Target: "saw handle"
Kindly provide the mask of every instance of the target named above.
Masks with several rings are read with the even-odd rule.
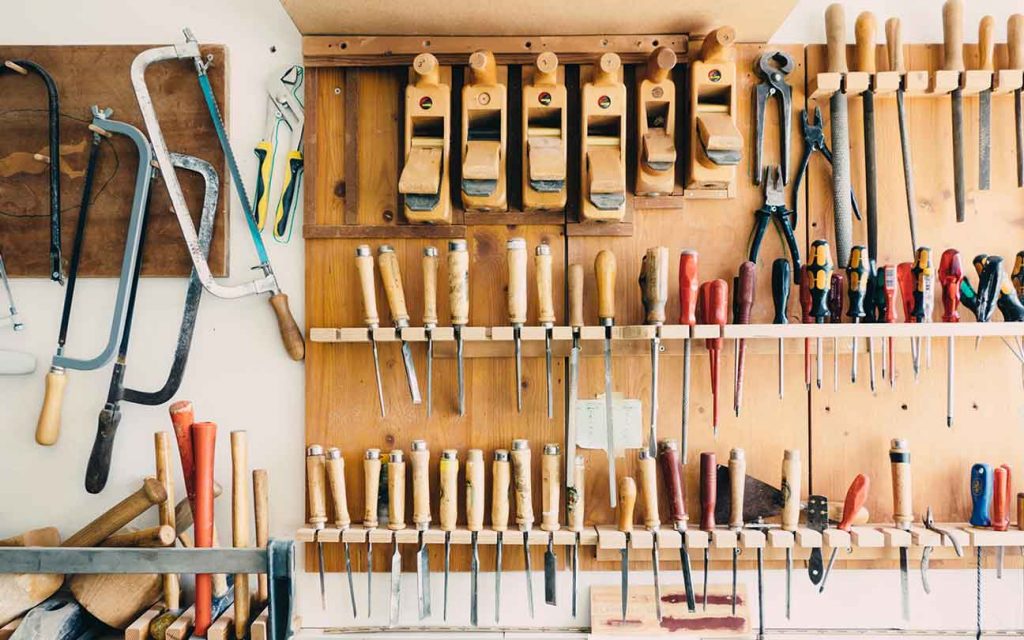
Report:
[[[868,493],[870,483],[868,478],[863,474],[858,474],[852,482],[848,490],[844,501],[842,519],[837,528],[844,531],[850,531],[855,518],[865,504]]]
[[[946,0],[943,6],[943,30],[944,38],[943,51],[944,57],[943,70],[963,72],[965,68],[963,56],[963,8],[961,0]]]
[[[479,531],[483,528],[485,501],[485,474],[483,453],[482,449],[470,449],[467,453],[465,466],[466,484],[466,504],[467,528],[471,531]]]
[[[595,274],[598,297],[598,316],[602,324],[609,325],[614,321],[615,311],[615,285],[617,266],[615,255],[610,250],[600,250],[595,259]]]
[[[905,70],[900,19],[894,17],[886,20],[885,24],[889,70],[902,74],[907,70]]]
[[[650,456],[647,449],[640,449],[638,460],[640,475],[640,487],[644,503],[644,525],[647,529],[656,531],[660,526],[660,519],[658,505],[657,482],[657,463],[654,457]]]
[[[403,327],[408,325],[409,315],[406,303],[399,262],[393,248],[389,245],[381,245],[378,250],[378,266],[393,322],[397,326]]]
[[[98,415],[98,426],[95,438],[87,466],[85,484],[86,491],[92,494],[100,493],[106,485],[111,465],[114,439],[121,419],[121,413],[117,404],[107,403]],[[115,367],[121,366],[115,363]]]
[[[514,325],[524,325],[527,318],[527,247],[525,238],[518,237],[509,239],[506,244],[507,262],[507,302],[510,322]]]
[[[560,508],[561,469],[562,461],[559,445],[554,443],[545,444],[542,456],[542,478],[541,491],[542,495],[541,530],[549,532],[560,530],[559,514]]]
[[[838,73],[845,74],[848,70],[846,55],[846,28],[844,8],[840,3],[830,4],[825,12],[827,52],[827,71],[831,73]]]
[[[578,264],[571,264],[569,267],[568,277],[569,297],[569,323],[571,327],[576,328],[582,327],[585,324],[583,310],[583,290],[584,274],[582,265]]]
[[[671,518],[676,528],[685,528],[688,521],[685,504],[685,494],[678,444],[675,440],[663,440],[659,446],[659,454],[662,470],[662,477],[668,497]]]
[[[700,483],[701,517],[700,527],[701,531],[712,532],[715,528],[715,516],[717,485],[717,472],[716,455],[712,452],[702,452],[700,456]]]
[[[856,66],[858,71],[872,74],[876,73],[876,40],[877,22],[873,13],[866,11],[859,14],[855,22]]]
[[[1007,25],[1007,45],[1009,69],[1016,70],[1024,69],[1024,15],[1018,13],[1010,16]]]
[[[43,402],[38,419],[35,438],[37,443],[44,446],[51,446],[57,442],[61,426],[61,413],[67,378],[65,370],[61,368],[51,367],[45,378],[45,389]]]
[[[270,296],[269,301],[276,317],[281,338],[289,357],[295,361],[303,361],[305,353],[305,345],[302,333],[298,326],[290,309],[287,295],[278,291]]]
[[[694,326],[697,322],[696,311],[699,287],[698,274],[698,252],[690,250],[681,251],[679,261],[680,325]]]
[[[553,301],[553,284],[551,247],[544,243],[537,246],[535,252],[535,273],[537,292],[538,314],[538,323],[543,324],[553,324],[556,320]]]
[[[458,509],[458,491],[457,480],[459,468],[458,451],[453,449],[443,450],[439,463],[440,483],[439,513],[440,527],[443,531],[449,532],[456,529]]]
[[[660,325],[665,322],[665,310],[668,294],[668,263],[669,253],[667,247],[657,247],[648,249],[642,260],[639,282],[642,302],[645,312],[645,324]]]

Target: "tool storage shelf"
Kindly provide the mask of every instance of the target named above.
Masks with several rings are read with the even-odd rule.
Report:
[[[989,90],[995,95],[1010,93],[1024,86],[1024,70],[1001,69],[995,72],[972,69],[963,72],[939,70],[934,72],[922,71],[910,71],[902,73],[894,71],[884,71],[873,73],[855,71],[843,73],[829,72],[819,73],[809,78],[809,97],[814,100],[823,100],[840,91],[850,96],[857,96],[872,88],[876,97],[888,96],[893,97],[898,90],[902,89],[908,97],[940,97],[948,94],[959,87],[966,96]]]

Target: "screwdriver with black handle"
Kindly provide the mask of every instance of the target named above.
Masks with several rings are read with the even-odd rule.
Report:
[[[792,268],[789,262],[784,258],[777,258],[772,264],[772,293],[774,308],[773,324],[782,325],[788,324],[788,305],[792,280]],[[784,338],[778,338],[778,391],[780,400],[784,398]]]
[[[863,474],[858,474],[849,487],[845,498],[841,520],[837,527],[840,531],[850,532],[854,518],[861,509],[866,501],[870,484],[869,479]],[[827,566],[819,586],[819,593],[823,593],[829,576],[836,560],[838,548],[834,547],[831,551]]]
[[[680,253],[679,266],[680,317],[679,323],[692,328],[697,323],[696,308],[698,300],[699,283],[698,278],[698,252],[691,250],[685,250]],[[692,338],[686,337],[684,343],[681,436],[680,442],[682,463],[686,464],[687,460],[689,425],[689,405],[691,381],[692,376],[691,371]]]
[[[469,258],[466,239],[455,239],[449,241],[447,258],[450,316],[456,342],[458,399],[459,415],[464,417],[465,411],[464,345],[462,331],[469,322]]]
[[[724,326],[728,320],[728,284],[723,280],[717,279],[709,282],[702,283],[700,287],[700,300],[701,324]],[[705,338],[705,344],[709,354],[710,375],[713,406],[713,435],[717,438],[718,424],[718,391],[720,356],[723,338]]]
[[[715,513],[717,489],[717,467],[716,456],[714,452],[702,452],[700,458],[700,488],[701,514],[700,529],[709,534],[709,545],[704,548],[704,568],[702,602],[702,611],[707,611],[707,593],[711,537],[715,529]]]
[[[680,558],[688,611],[692,614],[696,609],[692,580],[691,565],[687,542],[687,530],[688,518],[685,505],[685,492],[682,474],[682,465],[677,441],[670,439],[665,439],[660,442],[660,459],[662,471],[662,477],[667,495],[673,526],[681,535]]]
[[[538,321],[545,330],[545,352],[547,415],[549,419],[553,419],[553,404],[552,349],[553,329],[556,318],[553,301],[553,284],[551,247],[547,244],[543,243],[536,247],[535,265],[538,307]]]
[[[422,402],[410,346],[403,336],[403,329],[409,326],[409,314],[407,309],[398,258],[390,245],[381,245],[378,250],[378,265],[396,332],[396,336],[401,342],[401,353],[412,403],[416,406]]]
[[[866,315],[865,300],[868,282],[868,268],[867,249],[861,245],[856,245],[852,248],[850,260],[846,269],[846,278],[848,289],[848,308],[846,314],[854,324],[859,324]],[[852,339],[851,383],[857,382],[859,355],[858,350],[858,339],[856,334]],[[873,348],[873,342],[869,337],[868,342],[871,392],[875,392],[875,384]]]
[[[739,274],[733,280],[733,324],[749,324],[756,291],[756,266],[753,262],[747,261],[740,265]],[[735,349],[734,360],[735,365],[734,388],[734,416],[739,417],[741,408],[744,373],[744,365],[746,348],[745,339],[741,338],[734,342]]]
[[[939,278],[942,289],[943,314],[942,318],[943,322],[956,323],[960,321],[960,315],[958,310],[960,301],[960,287],[964,277],[962,260],[958,251],[954,249],[948,249],[943,252],[940,261],[940,269]],[[954,411],[954,388],[955,344],[953,336],[947,336],[947,390],[946,419],[947,427],[952,427]]]
[[[379,327],[379,319],[376,302],[376,292],[374,280],[374,263],[371,248],[366,244],[356,247],[356,265],[360,281],[364,313],[364,323],[367,327],[368,340],[371,346],[379,405],[382,419],[386,415],[378,350],[374,332]]]
[[[609,496],[610,506],[614,508],[617,502],[615,465],[616,449],[614,428],[613,403],[612,351],[611,350],[615,311],[615,283],[617,270],[615,255],[607,250],[600,250],[595,259],[595,275],[598,297],[598,314],[600,322],[604,329],[604,359],[605,371],[604,379],[605,395],[606,449],[608,465]]]
[[[839,272],[834,272],[831,277],[830,287],[828,299],[829,317],[830,323],[838,324],[842,321],[845,284],[846,279],[844,274]],[[838,391],[839,383],[838,342],[838,337],[833,335],[833,369],[834,391]]]
[[[638,280],[641,291],[641,298],[645,313],[645,324],[655,326],[650,346],[651,368],[651,396],[647,451],[650,457],[655,458],[657,451],[657,424],[658,408],[659,358],[661,347],[661,329],[665,319],[665,308],[668,296],[668,265],[669,253],[668,248],[663,246],[648,249],[642,261],[641,272]]]
[[[829,244],[826,240],[821,239],[813,241],[806,267],[811,300],[809,314],[817,324],[822,324],[829,315],[828,301],[831,284],[831,279],[833,268]],[[822,382],[823,365],[822,358],[822,340],[819,336],[816,341],[816,387],[821,390]]]

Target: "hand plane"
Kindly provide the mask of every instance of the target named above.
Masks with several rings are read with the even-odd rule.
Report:
[[[522,84],[523,140],[522,156],[525,164],[522,174],[523,207],[527,210],[563,210],[566,204],[567,140],[567,94],[564,82],[564,71],[559,67],[557,55],[552,52],[545,52],[538,55],[534,67],[524,67]]]
[[[451,223],[451,204],[448,190],[451,110],[450,85],[442,83],[440,66],[435,56],[423,52],[414,59],[411,84],[406,87],[404,134],[405,162],[399,180],[399,192],[403,195],[405,216],[413,222]]]
[[[676,149],[675,145],[676,101],[676,88],[670,74],[677,61],[675,53],[667,47],[658,47],[649,57],[644,73],[638,83],[637,96],[637,127],[638,157],[635,195],[662,195],[672,193],[675,189]]]
[[[581,76],[589,75],[582,86],[581,99],[582,123],[582,148],[581,215],[584,220],[621,221],[625,214],[626,90],[622,80],[622,61],[616,53],[604,53],[593,68],[581,70]]]
[[[502,211],[507,209],[507,183],[506,174],[507,152],[507,86],[499,80],[499,69],[491,52],[481,50],[473,53],[470,57],[466,84],[462,87],[462,171],[461,190],[463,207],[467,210]],[[501,75],[507,74],[507,69],[502,66]]]

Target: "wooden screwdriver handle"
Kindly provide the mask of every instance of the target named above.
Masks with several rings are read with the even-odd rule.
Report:
[[[475,85],[493,85],[497,84],[497,66],[495,58],[491,51],[483,50],[477,50],[469,57],[469,67],[470,71],[468,84]]]
[[[943,31],[944,37],[943,52],[944,58],[943,69],[951,71],[964,71],[965,67],[963,56],[963,9],[961,0],[946,0],[943,6]]]
[[[377,508],[379,499],[380,479],[382,464],[380,449],[367,449],[364,456],[364,508],[363,527],[369,529],[374,529],[378,527],[379,521]]]
[[[393,248],[389,245],[381,245],[378,250],[378,266],[388,302],[392,319],[396,326],[403,327],[408,325],[409,316],[406,304],[399,263]]]
[[[524,325],[527,318],[527,246],[524,238],[511,238],[506,242],[507,272],[507,298],[509,318],[512,325]]]
[[[409,456],[412,469],[413,501],[413,524],[419,529],[428,529],[431,522],[430,495],[429,486],[429,458],[430,454],[426,440],[414,440],[412,444]]]
[[[510,455],[511,459],[516,510],[516,516],[515,520],[520,530],[528,530],[532,527],[535,520],[533,510],[531,473],[532,475],[531,453],[528,440],[518,439],[513,441],[512,449]]]
[[[784,450],[781,484],[783,497],[783,507],[781,521],[781,528],[785,531],[795,531],[799,521],[801,486],[801,479],[802,475],[800,453],[798,449]]]
[[[567,491],[566,507],[568,528],[573,531],[578,532],[583,530],[585,519],[585,461],[582,455],[575,455],[573,469],[573,484]]]
[[[837,2],[828,6],[825,13],[826,29],[827,63],[827,71],[831,73],[847,73],[846,31],[845,12],[842,4]]]
[[[249,511],[249,487],[247,445],[247,436],[244,430],[231,431],[230,438],[233,483],[232,494],[232,546],[236,548],[246,548],[250,546]],[[248,574],[240,573],[234,575],[235,612],[234,625],[236,638],[245,638],[248,631],[250,615],[250,583]]]
[[[423,293],[424,299],[423,322],[424,326],[434,327],[438,324],[437,294],[438,253],[436,247],[429,246],[424,249],[422,264],[423,274]]]
[[[351,519],[347,502],[347,492],[345,478],[345,464],[340,449],[332,447],[327,452],[325,464],[327,481],[334,517],[334,526],[341,530],[347,530],[351,524]]]
[[[893,519],[897,528],[908,529],[913,520],[912,497],[912,488],[910,460],[910,454],[907,440],[893,438],[889,455],[892,475],[893,503],[894,512]]]
[[[698,252],[690,250],[685,250],[680,253],[679,266],[680,324],[691,326],[697,324],[696,311],[699,287],[698,274]]]
[[[326,477],[324,451],[321,445],[316,444],[308,446],[306,454],[306,469],[308,514],[308,523],[318,530],[324,527],[327,520],[325,490]]]
[[[584,274],[582,265],[573,263],[569,267],[568,277],[569,299],[569,323],[571,327],[577,328],[581,327],[585,324],[583,312],[583,294]]]
[[[469,321],[469,258],[466,241],[461,239],[449,240],[447,261],[448,271],[449,305],[452,325],[465,326]]]
[[[550,532],[559,530],[560,526],[559,518],[560,504],[561,472],[562,459],[559,445],[554,443],[544,444],[542,459],[542,481],[541,486],[542,498],[541,529]]]
[[[171,533],[171,540],[168,545],[172,544],[176,538],[174,483],[170,459],[170,435],[165,431],[157,431],[154,435],[155,458],[157,479],[164,488],[167,498],[159,504],[159,521],[162,528],[169,528]],[[180,609],[180,586],[178,575],[174,573],[168,573],[163,576],[164,605],[169,609],[174,610]]]
[[[688,519],[685,504],[685,493],[678,444],[675,440],[667,439],[659,442],[659,456],[661,463],[663,480],[667,494],[671,517],[675,527],[685,529]]]
[[[465,469],[466,481],[466,502],[467,528],[471,531],[480,531],[483,527],[485,508],[485,473],[483,453],[482,449],[471,449],[467,451]]]
[[[305,353],[305,345],[302,333],[290,309],[287,295],[281,292],[270,295],[269,302],[274,312],[282,341],[289,356],[294,361],[303,361]]]
[[[406,527],[405,518],[405,501],[406,467],[403,450],[393,450],[389,454],[387,474],[388,482],[388,513],[389,521],[386,527],[393,531],[401,530]]]
[[[510,512],[509,496],[510,482],[510,471],[509,454],[507,450],[499,449],[494,452],[494,459],[492,463],[492,495],[491,528],[496,531],[507,531]]]
[[[860,13],[855,22],[855,58],[857,71],[873,74],[876,72],[876,42],[877,22],[873,13],[866,11]]]
[[[634,509],[637,496],[637,489],[635,480],[630,476],[624,476],[619,480],[618,489],[618,494],[619,502],[617,516],[617,526],[618,530],[624,533],[630,533],[633,529]]]
[[[458,453],[456,449],[447,449],[442,452],[439,464],[440,480],[439,518],[442,531],[453,531],[457,526],[458,503],[458,486],[457,482],[459,466]]]
[[[546,51],[539,54],[534,62],[535,70],[532,82],[534,86],[542,85],[549,86],[558,84],[557,70],[559,62],[556,54],[550,51]]]
[[[842,519],[837,528],[844,531],[850,531],[855,518],[865,504],[869,489],[870,483],[868,478],[863,474],[858,474],[853,481],[848,489],[845,499],[843,509]]]
[[[269,539],[269,484],[268,473],[266,469],[254,469],[252,473],[252,480],[254,499],[254,514],[256,546],[264,550],[268,545]],[[266,603],[269,597],[269,591],[266,573],[260,573],[257,578],[257,608],[262,608]]]
[[[615,309],[616,257],[610,250],[600,250],[595,259],[595,274],[598,299],[598,316],[602,323],[609,326],[614,321]]]
[[[737,324],[749,324],[756,290],[756,266],[753,262],[745,261],[740,266],[738,275],[734,280],[734,289],[735,303],[733,309],[734,313],[733,322]]]
[[[640,490],[643,496],[644,508],[644,527],[650,530],[657,530],[660,526],[660,517],[658,507],[657,480],[657,462],[649,453],[647,449],[641,449],[638,454],[638,462],[640,474]]]
[[[887,19],[885,24],[887,53],[889,65],[889,70],[902,74],[906,72],[904,62],[904,58],[900,19],[895,17]]]
[[[142,487],[125,498],[61,543],[61,547],[89,547],[96,546],[154,505],[161,503],[166,499],[166,492],[160,482],[153,478],[146,478],[143,482]]]
[[[730,511],[729,528],[734,529],[742,529],[744,522],[743,513],[746,473],[746,464],[745,453],[743,449],[735,448],[730,451],[729,463],[730,493]]]
[[[642,260],[639,284],[641,291],[641,297],[645,312],[645,324],[662,325],[665,321],[665,308],[668,296],[668,248],[662,246],[648,249]]]
[[[553,301],[553,281],[552,266],[553,262],[550,245],[543,243],[536,247],[535,260],[535,272],[538,306],[538,322],[542,325],[553,325],[556,319]]]
[[[364,244],[356,247],[356,265],[359,278],[362,297],[364,314],[363,321],[370,329],[379,326],[379,316],[376,303],[376,292],[374,280],[374,268],[372,252],[369,246]]]
[[[61,413],[65,388],[67,383],[67,375],[63,368],[52,367],[45,377],[45,387],[43,403],[38,419],[35,438],[37,443],[44,446],[51,446],[57,442],[61,426]]]
[[[715,515],[717,488],[717,467],[716,456],[714,452],[702,452],[700,456],[700,485],[701,515],[700,530],[709,532],[715,530]]]
[[[994,71],[994,60],[995,30],[994,19],[991,15],[986,15],[979,22],[978,50],[979,54],[979,69],[986,71]]]
[[[1024,69],[1024,14],[1012,14],[1008,19],[1007,28],[1007,39],[1008,59],[1009,69],[1016,70]]]
[[[664,46],[660,46],[649,54],[645,68],[645,76],[650,82],[657,83],[664,82],[668,77],[670,72],[675,66],[677,62],[677,57],[674,51],[668,47]]]

